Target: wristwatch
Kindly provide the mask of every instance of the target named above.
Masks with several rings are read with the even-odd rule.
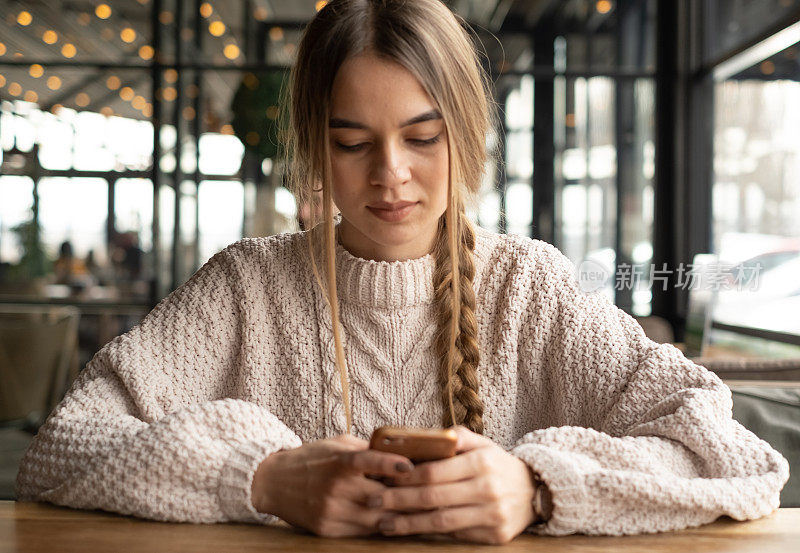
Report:
[[[535,488],[534,495],[532,501],[532,505],[535,517],[536,517],[532,524],[542,524],[548,521],[551,517],[553,508],[552,499],[552,495],[548,487],[542,480],[538,473],[533,473]]]

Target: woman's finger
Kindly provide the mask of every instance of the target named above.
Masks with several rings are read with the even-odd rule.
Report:
[[[365,506],[369,504],[370,497],[380,496],[387,488],[384,484],[362,475],[354,475],[350,477],[341,477],[331,484],[327,492],[331,495],[337,497],[345,498],[351,501]]]
[[[482,484],[479,479],[467,479],[460,482],[418,486],[407,486],[386,488],[377,495],[372,496],[368,501],[369,505],[395,511],[416,510],[423,510],[444,507],[478,504],[490,502],[493,498],[489,492],[489,487]]]
[[[451,428],[456,432],[458,439],[456,449],[458,453],[469,451],[475,449],[495,444],[489,438],[471,431],[462,425],[457,425]]]
[[[474,505],[446,508],[421,513],[384,515],[379,521],[378,528],[385,535],[403,535],[427,533],[448,533],[483,525],[500,525],[492,506],[485,504],[478,506]]]
[[[426,462],[416,465],[412,471],[406,474],[400,474],[394,477],[394,484],[398,486],[405,486],[455,482],[475,477],[486,473],[491,467],[491,448],[479,448],[443,460]]]
[[[397,454],[390,453],[367,449],[357,451],[347,452],[341,456],[341,461],[346,467],[364,474],[369,474],[375,476],[396,477],[409,472],[413,469],[413,465],[408,458]]]
[[[324,507],[321,514],[321,525],[333,521],[357,525],[370,530],[377,533],[377,526],[380,518],[386,514],[379,509],[369,508],[364,505],[346,498],[337,496],[330,496],[324,499]]]

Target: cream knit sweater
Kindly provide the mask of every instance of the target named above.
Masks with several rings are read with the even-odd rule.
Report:
[[[308,264],[304,232],[241,240],[218,253],[184,284],[161,302],[140,325],[109,343],[92,359],[38,433],[22,461],[17,482],[17,499],[43,501],[79,508],[96,508],[158,520],[209,523],[229,521],[273,522],[275,517],[255,512],[249,491],[256,466],[270,453],[345,432],[341,388],[336,366],[329,312]],[[580,292],[570,262],[552,245],[522,237],[496,234],[479,228],[475,252],[480,394],[485,404],[485,434],[541,474],[553,494],[554,510],[550,523],[529,529],[542,534],[631,534],[699,526],[725,514],[739,520],[758,518],[778,508],[780,490],[789,477],[787,460],[731,418],[731,392],[715,375],[687,360],[675,347],[650,342],[634,320],[600,295]],[[432,305],[433,256],[399,262],[378,262],[357,258],[337,245],[337,272],[354,419],[353,433],[366,440],[379,425],[438,426],[442,417],[432,337],[436,329]]]

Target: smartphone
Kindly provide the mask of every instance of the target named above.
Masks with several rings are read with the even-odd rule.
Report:
[[[452,457],[456,454],[457,434],[453,429],[440,429],[418,428],[385,426],[375,429],[370,440],[370,449],[399,454],[408,458],[414,463],[437,460]]]

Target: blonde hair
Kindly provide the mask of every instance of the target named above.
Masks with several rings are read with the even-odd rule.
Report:
[[[316,193],[321,191],[326,286],[321,278],[314,253],[317,230],[308,231],[308,246],[315,277],[330,308],[338,369],[340,374],[348,433],[352,426],[346,361],[342,345],[335,271],[335,242],[328,127],[331,91],[336,73],[346,59],[366,52],[399,64],[413,74],[436,104],[445,124],[449,159],[448,204],[440,223],[432,252],[435,262],[433,279],[438,331],[434,343],[440,363],[439,371],[444,425],[462,424],[479,434],[483,432],[483,409],[476,370],[480,359],[475,312],[474,267],[475,230],[465,214],[465,206],[475,202],[487,159],[486,136],[490,128],[497,129],[497,110],[476,47],[478,43],[464,21],[438,0],[333,0],[317,13],[305,30],[289,81],[289,126],[286,137],[290,185],[300,204],[310,204],[312,218],[320,201]]]

